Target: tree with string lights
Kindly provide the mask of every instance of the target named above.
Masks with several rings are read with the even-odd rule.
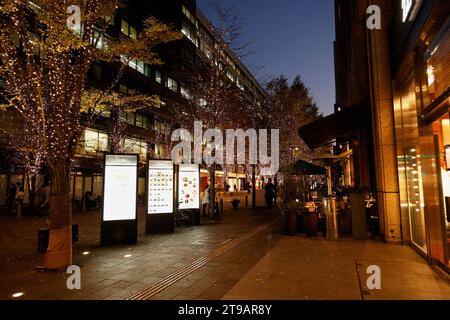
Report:
[[[236,79],[232,79],[232,69],[230,55],[235,55],[240,58],[248,54],[247,44],[240,41],[240,37],[243,25],[238,21],[235,11],[218,6],[215,7],[218,23],[212,30],[212,35],[199,32],[198,36],[202,46],[202,52],[192,64],[192,68],[180,76],[186,92],[184,101],[174,104],[174,115],[178,125],[192,132],[194,131],[194,121],[201,121],[205,129],[219,129],[223,135],[228,128],[235,128],[243,119],[242,109],[245,102],[245,93],[236,83]],[[220,168],[226,173],[230,170],[230,166],[226,166],[223,159],[221,164],[206,165],[210,178],[210,203],[214,204],[216,196],[216,171]],[[203,141],[202,151],[209,149],[214,145],[214,141]],[[213,215],[214,205],[210,205],[210,210]],[[220,150],[213,150],[213,155]]]
[[[84,129],[95,120],[102,111],[110,105],[109,100],[128,64],[132,61],[141,60],[149,64],[157,64],[162,63],[154,51],[156,45],[180,39],[180,34],[171,27],[162,23],[151,17],[145,20],[142,29],[136,39],[123,35],[108,41],[106,36],[111,30],[115,15],[120,5],[120,1],[103,0],[34,0],[33,2],[24,0],[3,0],[0,9],[0,77],[5,83],[0,92],[3,100],[2,109],[16,113],[19,118],[17,124],[22,131],[23,135],[16,135],[4,128],[0,129],[2,137],[8,140],[24,153],[31,154],[35,162],[45,163],[49,171],[51,182],[50,217],[49,221],[50,233],[49,246],[44,258],[44,266],[49,269],[66,267],[72,263],[70,180],[71,162]],[[101,89],[88,89],[86,82],[89,70],[94,61],[102,61],[115,67],[116,75],[109,85]],[[28,141],[19,139],[28,136]]]

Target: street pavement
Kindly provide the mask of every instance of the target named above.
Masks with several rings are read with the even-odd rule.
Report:
[[[145,235],[144,208],[139,210],[139,241],[135,246],[99,247],[100,213],[95,211],[74,214],[73,222],[79,224],[80,241],[74,246],[74,264],[81,266],[81,290],[68,290],[66,283],[68,275],[62,272],[43,272],[36,268],[42,261],[42,255],[36,252],[37,242],[37,229],[45,225],[45,219],[37,217],[24,217],[20,222],[9,216],[0,216],[0,299],[12,299],[13,294],[21,291],[25,294],[18,299],[93,300],[150,299],[161,300],[275,299],[299,300],[318,299],[445,299],[450,300],[450,282],[407,246],[395,246],[373,241],[356,241],[349,239],[331,241],[321,238],[311,239],[301,235],[290,237],[281,235],[280,211],[276,210],[270,213],[263,206],[262,192],[257,194],[257,203],[260,207],[256,211],[245,207],[245,197],[241,195],[241,208],[234,210],[229,203],[231,196],[225,199],[224,210],[221,221],[202,220],[202,225],[191,228],[176,228],[175,234],[159,235]],[[370,290],[366,289],[367,269],[371,265],[378,265],[381,271],[381,290]]]

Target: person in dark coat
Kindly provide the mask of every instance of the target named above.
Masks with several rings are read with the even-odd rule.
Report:
[[[275,196],[275,187],[273,183],[271,178],[269,178],[268,182],[265,187],[265,199],[267,206],[269,210],[272,210]]]

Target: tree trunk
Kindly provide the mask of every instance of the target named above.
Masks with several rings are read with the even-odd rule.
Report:
[[[255,209],[256,209],[256,165],[252,165],[252,208]]]
[[[71,210],[70,187],[70,167],[68,161],[60,161],[50,164],[51,187],[50,210],[50,233],[48,249],[44,257],[44,266],[48,269],[57,269],[64,268],[72,264],[72,217]]]
[[[211,182],[210,191],[210,205],[209,210],[210,208],[210,213],[211,217],[215,217],[215,192],[216,194],[215,185],[215,169],[214,165],[209,169],[210,177],[210,184]]]

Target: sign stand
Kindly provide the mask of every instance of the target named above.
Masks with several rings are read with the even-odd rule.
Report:
[[[177,207],[181,210],[189,211],[191,214],[189,215],[193,221],[193,225],[200,225],[200,183],[201,185],[200,176],[200,169],[199,165],[195,164],[181,164],[178,166],[177,183],[177,193],[178,197],[176,201]]]
[[[137,201],[138,179],[138,155],[130,155],[120,154],[122,155],[106,154],[104,160],[103,199],[100,244],[102,246],[122,244],[129,245],[137,243]]]
[[[174,192],[175,184],[174,165],[172,161],[168,160],[149,160],[147,166],[147,176],[146,227],[146,234],[170,233],[174,233]]]

